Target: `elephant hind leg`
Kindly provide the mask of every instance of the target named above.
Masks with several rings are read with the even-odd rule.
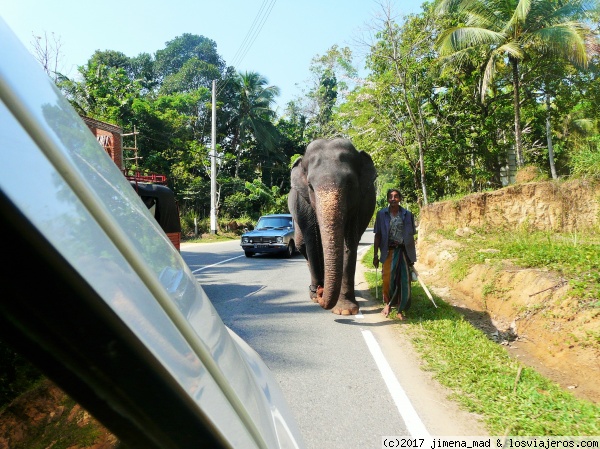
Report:
[[[306,260],[308,260],[308,257],[306,251],[306,246],[303,235],[301,229],[295,221],[295,231],[296,249],[303,255]]]
[[[324,289],[322,285],[311,285],[309,288],[309,292],[311,300],[316,303],[319,303],[319,300],[323,297],[323,293]]]

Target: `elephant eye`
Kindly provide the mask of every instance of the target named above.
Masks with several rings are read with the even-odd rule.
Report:
[[[314,191],[314,189],[311,183],[308,183],[308,186],[311,191]]]

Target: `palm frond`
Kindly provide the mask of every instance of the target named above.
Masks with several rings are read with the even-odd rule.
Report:
[[[464,65],[468,63],[472,60],[471,54],[473,49],[468,48],[440,57],[440,61],[443,67],[457,66],[459,67]]]
[[[540,29],[530,35],[529,40],[536,43],[536,47],[546,54],[561,56],[575,65],[582,67],[586,67],[588,62],[587,53],[586,40],[587,30],[583,28],[579,22],[566,22],[559,25]]]
[[[501,45],[494,51],[500,54],[506,55],[513,58],[517,60],[521,60],[524,58],[524,54],[523,50],[517,41],[508,41]]]
[[[515,25],[520,24],[524,24],[526,21],[530,11],[532,7],[533,0],[519,0],[519,1],[509,22]]]
[[[494,78],[497,62],[499,57],[501,57],[501,54],[497,52],[493,52],[487,62],[483,75],[481,83],[481,90],[480,94],[482,103],[484,102],[487,91],[489,86]]]
[[[504,36],[500,33],[482,28],[466,27],[456,27],[448,30],[440,36],[438,52],[443,55],[471,47],[486,45],[495,45],[503,41]]]

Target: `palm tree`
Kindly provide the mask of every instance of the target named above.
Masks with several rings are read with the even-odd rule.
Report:
[[[278,142],[278,132],[273,122],[276,117],[275,111],[271,109],[276,97],[280,92],[277,86],[267,86],[268,82],[266,78],[255,72],[236,73],[233,81],[236,94],[236,103],[230,116],[230,124],[233,129],[232,147],[236,154],[236,160],[235,177],[238,177],[241,155],[250,141],[254,141],[257,147],[263,150],[267,156],[276,149]]]
[[[443,31],[436,44],[441,55],[448,57],[451,62],[459,63],[474,56],[476,52],[484,51],[485,59],[480,87],[481,98],[483,102],[498,69],[508,62],[512,72],[515,142],[518,167],[524,165],[520,118],[520,64],[530,62],[542,57],[562,57],[571,62],[583,66],[587,66],[586,37],[589,33],[589,29],[582,21],[595,8],[595,0],[442,0],[437,10],[441,13],[448,12],[457,13],[461,24]]]

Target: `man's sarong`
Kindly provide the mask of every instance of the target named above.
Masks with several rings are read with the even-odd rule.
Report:
[[[398,313],[409,309],[411,304],[411,275],[406,253],[401,245],[397,247],[389,249],[388,255],[384,264],[384,269],[389,275],[389,288],[387,295],[390,300],[390,306],[398,308]]]

